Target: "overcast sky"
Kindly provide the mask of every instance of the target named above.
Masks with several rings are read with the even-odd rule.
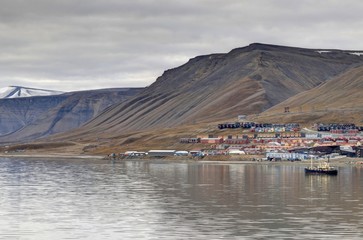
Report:
[[[233,48],[242,47],[255,42],[311,48],[332,48],[350,50],[363,50],[363,1],[358,0],[202,0],[0,0],[0,88],[13,85],[68,91],[115,87],[141,87],[149,85],[167,69],[179,66],[197,55],[228,52]]]

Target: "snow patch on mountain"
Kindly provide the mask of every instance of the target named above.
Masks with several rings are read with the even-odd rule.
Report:
[[[0,88],[0,99],[9,98],[20,98],[25,97],[44,96],[59,95],[65,93],[61,91],[50,90],[31,88],[24,87],[18,86],[8,86],[10,87]]]
[[[363,52],[350,52],[351,55],[355,55],[359,56],[363,55]]]

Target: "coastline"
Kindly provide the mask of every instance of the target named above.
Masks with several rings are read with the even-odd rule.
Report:
[[[255,160],[252,158],[235,158],[237,157],[227,158],[225,157],[219,158],[215,156],[212,158],[196,159],[178,158],[174,157],[170,158],[142,158],[120,159],[108,159],[104,156],[96,155],[66,154],[59,154],[61,153],[53,154],[7,154],[1,153],[0,158],[20,158],[24,159],[59,160],[100,160],[117,162],[130,161],[138,161],[161,162],[188,162],[202,164],[247,164],[270,165],[296,165],[307,166],[311,164],[310,160],[298,161],[277,161]],[[363,166],[363,158],[354,158],[345,157],[341,158],[334,158],[330,159],[329,163],[333,166],[339,167],[342,166]],[[322,159],[320,160],[313,160],[313,164],[317,164],[326,160]]]
[[[0,154],[0,158],[21,158],[28,159],[32,158],[32,159],[36,158],[37,159],[68,159],[66,160],[75,159],[83,159],[96,160],[100,160],[104,159],[104,156],[94,155],[90,155],[64,154]]]

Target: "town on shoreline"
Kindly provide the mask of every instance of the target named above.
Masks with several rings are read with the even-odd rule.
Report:
[[[274,162],[281,161],[301,161],[313,159],[318,160],[331,161],[343,158],[359,158],[363,157],[363,127],[351,123],[345,124],[337,124],[333,123],[325,124],[319,123],[314,125],[310,128],[301,128],[299,124],[295,123],[281,124],[246,122],[236,122],[232,123],[221,123],[216,126],[221,134],[215,135],[188,137],[184,137],[179,140],[181,144],[203,146],[203,148],[188,150],[154,150],[138,151],[128,150],[122,153],[111,153],[106,158],[113,159],[152,158],[162,158],[185,157],[192,159],[228,160],[251,161],[270,161]],[[225,132],[232,129],[239,134],[234,135]]]

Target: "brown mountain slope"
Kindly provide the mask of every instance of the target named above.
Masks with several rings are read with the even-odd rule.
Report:
[[[177,68],[166,71],[156,82],[133,98],[112,108],[95,118],[82,128],[66,136],[72,138],[91,136],[95,134],[103,134],[108,137],[121,135],[121,133],[159,128],[173,127],[184,124],[191,124],[201,122],[209,122],[231,118],[239,114],[246,114],[259,113],[272,106],[279,103],[296,94],[313,88],[352,67],[356,64],[363,62],[363,56],[352,55],[346,51],[334,50],[321,52],[317,50],[258,44],[252,44],[246,47],[233,50],[226,54],[215,54],[193,58],[187,63]]]
[[[285,101],[275,106],[263,113],[259,117],[260,120],[292,122],[293,121],[302,123],[313,122],[343,122],[341,123],[353,122],[362,126],[363,120],[363,65],[354,68],[315,88],[292,97]],[[290,107],[290,113],[282,113],[285,107]]]

